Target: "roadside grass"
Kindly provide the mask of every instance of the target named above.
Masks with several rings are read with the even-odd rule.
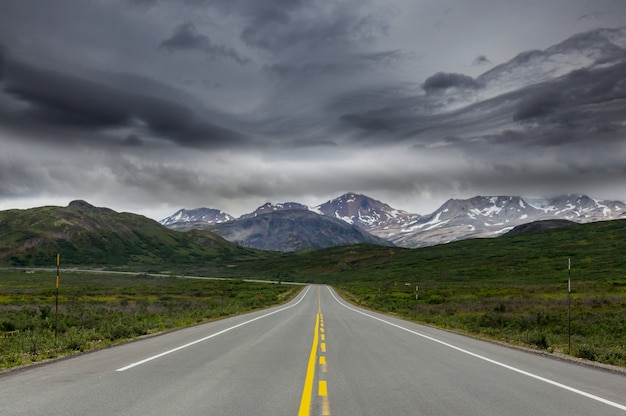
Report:
[[[27,274],[23,271],[6,269],[0,271],[0,370],[65,355],[105,347],[141,336],[200,323],[282,303],[296,294],[301,288],[286,285],[244,282],[240,280],[205,280],[183,279],[175,277],[155,277],[145,273],[130,276],[81,273],[62,273],[59,288],[58,333],[55,341],[56,316],[55,311],[55,290],[56,273],[37,271]]]
[[[546,287],[540,292],[535,286],[530,290],[515,286],[512,280],[510,289],[503,291],[501,287],[488,285],[478,288],[468,285],[456,285],[452,287],[432,281],[423,280],[419,286],[418,301],[415,300],[415,286],[397,282],[389,286],[376,288],[357,284],[339,285],[344,296],[362,306],[443,328],[454,330],[516,345],[538,349],[553,353],[566,354],[611,365],[626,366],[626,291],[613,292],[609,294],[585,289],[576,289],[571,295],[571,352],[569,347],[566,285]]]

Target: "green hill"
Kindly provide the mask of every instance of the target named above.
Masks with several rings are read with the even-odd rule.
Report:
[[[74,201],[66,207],[49,206],[29,209],[0,211],[0,264],[16,266],[51,266],[55,264],[56,254],[61,253],[63,265],[84,265],[110,267],[120,266],[173,265],[213,265],[231,261],[255,258],[259,255],[257,251],[243,248],[207,231],[180,232],[167,229],[155,221],[139,215],[128,213],[118,213],[107,208],[97,208],[83,201]]]
[[[563,267],[567,265],[567,259],[571,258],[576,270],[588,277],[623,279],[626,274],[626,260],[622,254],[626,252],[626,219],[584,224],[574,224],[555,229],[538,229],[494,238],[472,239],[416,249],[394,248],[365,245],[333,248],[292,254],[256,262],[256,269],[271,273],[289,274],[293,280],[321,283],[341,284],[352,281],[386,284],[390,281],[465,282],[498,279],[518,279],[522,281],[537,279],[563,278]]]

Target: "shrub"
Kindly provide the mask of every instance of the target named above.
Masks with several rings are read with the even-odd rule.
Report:
[[[574,349],[573,354],[575,356],[584,359],[595,361],[597,357],[597,352],[595,348],[589,345],[582,345]]]
[[[503,328],[507,325],[507,321],[502,313],[497,313],[491,312],[487,312],[480,317],[478,322],[479,326],[486,328]]]
[[[531,331],[526,333],[524,339],[524,343],[534,346],[541,349],[547,350],[550,347],[546,334],[540,331],[534,330],[536,331]]]

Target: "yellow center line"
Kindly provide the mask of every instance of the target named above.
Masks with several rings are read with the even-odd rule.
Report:
[[[302,395],[298,416],[309,416],[310,412],[312,394],[316,362],[316,355],[318,347],[318,336],[319,328],[320,316],[319,312],[316,316],[316,322],[313,342],[310,354]]]
[[[318,390],[318,396],[327,396],[328,394],[327,388],[327,384],[326,380],[321,380],[319,381]]]
[[[319,382],[318,391],[318,395],[321,397],[322,401],[321,415],[324,416],[329,416],[330,414],[330,408],[329,404],[327,388],[327,384],[325,380],[323,380]]]
[[[325,340],[323,316],[321,312],[320,291],[318,287],[318,311],[316,315],[316,321],[313,340],[302,395],[298,416],[310,416],[311,404],[313,393],[313,389],[315,378],[316,361],[318,348],[324,353],[326,352],[326,342],[319,343],[319,338]],[[326,380],[318,380],[317,393],[321,400],[321,416],[330,416],[330,409],[328,397],[328,389]],[[322,373],[327,373],[327,367],[326,356],[319,356],[319,363]]]

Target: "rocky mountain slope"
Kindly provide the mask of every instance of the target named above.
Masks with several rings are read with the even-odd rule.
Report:
[[[259,207],[251,213],[242,215],[239,219],[244,219],[257,217],[257,216],[279,211],[290,210],[296,210],[301,209],[308,210],[308,207],[302,204],[294,202],[289,202],[273,204],[273,203],[268,202],[263,205]]]
[[[215,225],[209,229],[225,239],[246,247],[286,252],[318,249],[336,246],[360,244],[366,243],[380,245],[392,245],[389,241],[375,236],[356,226],[334,218],[323,216],[302,208],[295,208],[272,211],[262,215],[242,217],[236,221]]]

